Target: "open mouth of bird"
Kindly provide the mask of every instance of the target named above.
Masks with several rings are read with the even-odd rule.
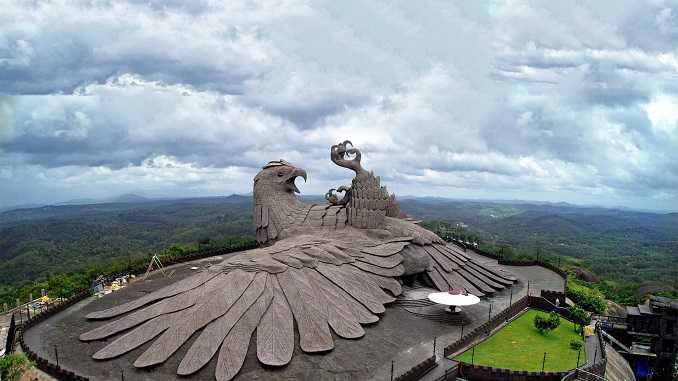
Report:
[[[300,193],[300,191],[297,186],[296,187],[295,181],[297,177],[303,177],[305,183],[307,179],[307,175],[305,170],[301,169],[296,169],[286,178],[285,182],[290,190],[296,193]]]

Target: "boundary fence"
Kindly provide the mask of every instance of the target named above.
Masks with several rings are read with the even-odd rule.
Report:
[[[416,365],[404,373],[394,379],[394,381],[413,381],[418,380],[436,366],[436,359],[435,355],[428,358],[422,362]]]
[[[246,244],[241,246],[225,248],[217,248],[194,252],[194,253],[179,257],[173,260],[164,260],[165,267],[206,258],[214,256],[228,254],[253,249],[258,247],[258,245],[255,241],[254,243]],[[97,283],[107,283],[120,277],[129,274],[133,274],[137,275],[145,273],[147,269],[147,264],[142,264],[120,273],[108,276],[97,281]]]
[[[560,275],[564,280],[564,289],[567,293],[567,279],[568,273],[552,263],[546,262],[539,259],[524,260],[516,259],[504,259],[502,256],[479,249],[478,248],[470,247],[460,242],[452,241],[452,243],[466,250],[471,250],[480,255],[497,260],[499,265],[516,266],[538,266],[546,268]]]

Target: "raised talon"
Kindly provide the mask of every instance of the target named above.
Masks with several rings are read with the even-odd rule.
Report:
[[[325,198],[330,204],[335,205],[346,205],[350,197],[350,192],[351,186],[341,186],[337,188],[332,188],[325,194]],[[338,195],[334,193],[334,191],[339,192],[345,193],[341,200],[339,200]]]
[[[334,156],[338,158],[348,159],[347,154],[354,154],[358,150],[354,148],[347,148],[349,147],[353,147],[352,141],[347,140],[343,142],[332,146],[331,150]]]
[[[332,146],[331,149],[331,160],[337,165],[351,169],[358,173],[364,172],[364,171],[360,164],[361,156],[360,150],[354,148],[352,142],[346,139],[345,141]]]
[[[333,205],[336,205],[338,201],[337,195],[332,192],[336,189],[332,188],[325,194],[325,197],[328,202]]]

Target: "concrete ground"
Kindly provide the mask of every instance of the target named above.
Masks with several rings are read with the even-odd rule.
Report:
[[[437,337],[436,355],[441,359],[443,347],[459,338],[461,327],[417,317],[400,307],[393,306],[388,308],[380,321],[367,327],[365,337],[355,340],[335,339],[335,349],[326,354],[305,354],[297,348],[290,364],[281,368],[264,367],[257,361],[255,345],[251,344],[243,367],[236,380],[369,380],[390,380],[392,360],[396,377],[433,353],[433,340]],[[136,369],[131,364],[151,343],[115,359],[107,361],[93,361],[91,355],[106,345],[108,341],[80,342],[77,336],[103,323],[87,321],[84,317],[87,313],[107,308],[136,298],[193,273],[190,266],[204,266],[214,261],[221,261],[220,256],[195,262],[177,265],[172,279],[163,279],[155,275],[146,281],[138,281],[123,289],[99,299],[89,298],[46,320],[25,332],[25,342],[35,351],[54,362],[57,350],[60,366],[96,380],[141,380],[182,380],[175,372],[182,357],[192,342],[186,344],[164,364],[150,369]],[[531,294],[538,294],[540,289],[563,290],[562,278],[549,270],[537,266],[523,267],[506,266],[520,279],[518,283],[508,290],[483,299],[480,304],[464,308],[463,312],[471,323],[463,328],[467,332],[486,321],[491,303],[493,315],[507,307],[512,292],[514,301],[526,294],[529,279]],[[215,359],[190,378],[196,380],[214,380]],[[478,256],[482,262],[497,262]]]

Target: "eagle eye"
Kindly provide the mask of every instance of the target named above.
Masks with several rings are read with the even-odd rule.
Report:
[[[283,177],[284,175],[285,174],[281,171],[280,170],[277,174],[278,177]]]

